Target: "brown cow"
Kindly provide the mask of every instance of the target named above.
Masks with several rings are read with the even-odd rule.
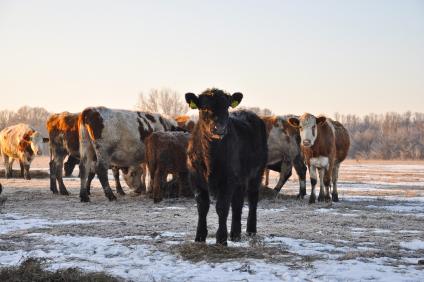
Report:
[[[162,201],[161,188],[166,181],[167,174],[172,174],[174,179],[178,180],[180,196],[192,196],[188,182],[187,153],[188,142],[190,138],[190,133],[178,132],[155,132],[145,139],[146,155],[146,160],[150,175],[150,183],[152,188],[154,203]]]
[[[16,125],[5,128],[0,133],[0,154],[3,158],[5,166],[5,174],[6,178],[12,177],[12,168],[14,160],[18,159],[20,163],[22,176],[27,180],[31,179],[29,172],[30,165],[36,155],[42,155],[42,143],[48,142],[48,138],[43,138],[40,133],[28,125],[21,123]]]
[[[59,192],[63,195],[69,195],[62,178],[62,168],[65,167],[65,172],[70,175],[74,166],[79,163],[80,154],[79,147],[79,131],[78,122],[79,114],[75,113],[63,112],[58,114],[54,114],[50,116],[47,122],[47,128],[49,133],[50,143],[50,188],[52,192],[56,194],[58,193],[56,182],[56,179],[59,184]],[[139,189],[137,180],[131,178],[129,174],[139,173],[140,168],[135,168],[131,167],[122,169],[124,176],[124,178],[130,188]],[[116,189],[118,193],[124,195],[125,193],[123,190],[119,180],[119,168],[115,167],[111,167],[116,185]],[[88,187],[90,187],[91,182],[95,175],[94,171],[89,173],[87,183]],[[63,161],[66,156],[68,156],[68,166],[64,166]]]
[[[337,183],[340,164],[347,156],[350,145],[350,141],[348,131],[338,122],[322,116],[316,117],[309,113],[305,113],[299,118],[293,117],[289,119],[289,123],[293,126],[300,129],[301,145],[310,174],[312,188],[309,203],[315,203],[315,187],[317,180],[316,169],[318,169],[320,180],[320,192],[318,197],[318,201],[330,201],[330,191],[331,181],[333,185],[332,200],[336,202],[338,201]]]
[[[285,116],[266,116],[261,118],[266,124],[268,144],[268,152],[266,178],[265,185],[268,185],[269,170],[273,170],[280,173],[279,179],[274,189],[278,193],[291,175],[293,165],[299,178],[299,192],[298,197],[303,198],[306,194],[306,173],[307,169],[304,163],[303,155],[300,148],[300,139],[299,130],[289,125],[288,119],[296,116],[290,115]]]
[[[181,115],[174,118],[180,128],[185,130],[188,132],[192,132],[193,129],[196,123],[196,122],[187,115]]]

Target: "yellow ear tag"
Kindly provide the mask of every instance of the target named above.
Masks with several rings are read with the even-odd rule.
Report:
[[[231,102],[231,107],[234,108],[238,106],[239,102],[240,101],[234,100]]]
[[[189,107],[192,109],[197,109],[198,108],[196,104],[192,101],[190,101]]]

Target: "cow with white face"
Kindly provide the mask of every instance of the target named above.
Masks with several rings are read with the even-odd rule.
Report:
[[[340,164],[346,157],[350,146],[350,142],[349,135],[346,129],[338,122],[322,116],[318,117],[308,113],[304,113],[300,118],[293,117],[289,119],[289,123],[294,127],[299,128],[301,140],[301,148],[303,152],[306,163],[309,169],[312,188],[309,203],[315,203],[315,188],[317,181],[317,177],[316,170],[318,170],[320,181],[320,192],[318,197],[318,201],[330,201],[330,191],[331,183],[333,184],[332,201],[338,201],[337,183]]]
[[[2,156],[4,161],[6,173],[5,174],[6,178],[12,177],[12,167],[15,159],[19,160],[21,168],[21,173],[24,178],[28,180],[31,179],[29,172],[30,165],[35,156],[40,156],[43,152],[43,148],[42,144],[48,142],[49,138],[43,138],[40,133],[29,126],[29,125],[21,123],[4,129],[0,132],[0,153]]]

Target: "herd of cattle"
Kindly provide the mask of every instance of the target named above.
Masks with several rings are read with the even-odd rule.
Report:
[[[171,120],[157,113],[110,109],[103,107],[90,107],[77,114],[65,112],[51,115],[47,122],[49,138],[44,138],[35,130],[24,123],[8,127],[0,131],[0,152],[4,161],[6,178],[11,177],[13,161],[18,159],[21,169],[21,175],[26,179],[30,179],[29,167],[35,156],[42,154],[42,144],[48,142],[50,150],[50,189],[54,194],[69,195],[63,181],[63,168],[66,175],[70,175],[75,165],[79,163],[80,191],[80,201],[89,202],[91,180],[97,175],[106,196],[111,201],[116,199],[108,181],[108,169],[112,169],[118,194],[126,194],[119,183],[119,170],[130,188],[136,193],[148,192],[156,202],[162,200],[162,189],[170,173],[178,184],[180,195],[186,196],[194,194],[197,202],[198,218],[196,241],[205,242],[207,235],[206,218],[210,204],[210,194],[216,196],[216,209],[219,219],[219,227],[216,234],[217,244],[227,244],[227,223],[230,205],[232,209],[231,240],[239,240],[241,235],[241,215],[245,195],[247,195],[249,210],[246,230],[248,234],[256,234],[256,212],[260,185],[265,171],[267,186],[269,170],[279,171],[280,176],[274,191],[279,192],[292,173],[293,166],[299,177],[299,198],[306,196],[306,173],[308,169],[312,187],[309,202],[315,203],[315,188],[319,174],[320,188],[318,201],[338,201],[337,182],[340,164],[346,158],[350,143],[347,130],[338,122],[322,116],[318,117],[306,113],[299,117],[293,115],[260,117],[249,111],[228,111],[240,103],[243,97],[241,93],[228,94],[221,90],[212,88],[198,95],[187,93],[185,98],[191,109],[198,109],[199,114],[197,122],[184,115]],[[145,188],[147,170],[150,176],[149,187]]]

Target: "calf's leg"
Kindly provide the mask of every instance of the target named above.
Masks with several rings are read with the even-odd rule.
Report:
[[[326,169],[321,167],[319,168],[318,169],[320,184],[320,190],[318,198],[318,201],[321,202],[325,200],[324,183],[324,174],[326,173]]]
[[[255,235],[257,231],[257,206],[259,195],[259,186],[261,181],[261,177],[257,175],[257,177],[250,180],[249,181],[247,189],[247,196],[249,208],[249,212],[248,214],[246,231],[247,235]]]
[[[24,167],[24,179],[29,180],[31,180],[30,171],[29,172],[30,166],[30,164],[25,164],[23,165]]]
[[[227,239],[228,235],[227,226],[227,220],[229,212],[231,197],[232,199],[231,189],[227,184],[227,187],[222,187],[217,196],[216,207],[216,211],[218,215],[218,220],[219,226],[216,235],[216,244],[227,245]]]
[[[231,204],[232,212],[232,218],[230,236],[230,240],[233,241],[240,241],[241,237],[241,221],[242,211],[244,199],[244,194],[245,188],[242,186],[238,186],[240,187],[237,187],[233,195]]]

